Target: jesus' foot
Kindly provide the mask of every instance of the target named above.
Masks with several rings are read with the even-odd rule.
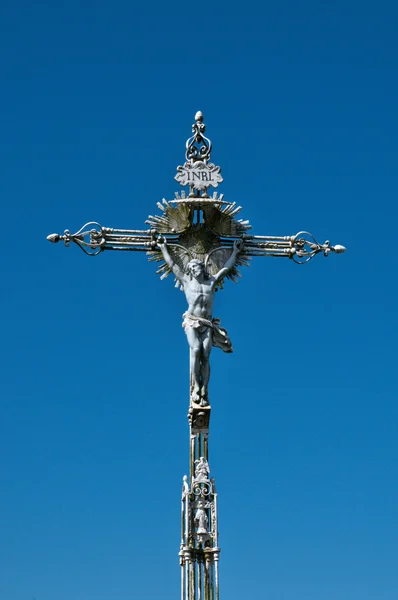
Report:
[[[199,404],[201,399],[200,396],[200,391],[199,387],[195,387],[192,392],[191,396],[191,400],[195,403]]]
[[[201,406],[206,406],[208,405],[207,394],[207,387],[203,386],[200,393],[201,398],[200,403]]]

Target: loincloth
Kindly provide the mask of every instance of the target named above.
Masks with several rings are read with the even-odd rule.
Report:
[[[225,328],[221,327],[219,318],[213,318],[210,320],[190,314],[188,311],[183,314],[183,321],[182,326],[185,332],[189,328],[195,329],[204,328],[211,328],[212,332],[212,345],[219,348],[228,353],[233,352],[232,343]]]

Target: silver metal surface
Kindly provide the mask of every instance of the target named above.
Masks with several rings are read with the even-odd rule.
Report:
[[[199,110],[195,115],[195,122],[192,126],[192,130],[193,136],[188,139],[186,143],[186,159],[192,161],[209,161],[212,147],[210,139],[206,138],[204,134],[206,127],[203,121],[203,114]]]
[[[179,553],[181,569],[181,600],[219,600],[219,562],[217,493],[214,479],[209,479],[208,446],[210,415],[211,411],[208,396],[209,360],[212,347],[218,347],[227,352],[233,351],[227,332],[212,315],[215,290],[223,288],[224,279],[239,280],[241,267],[249,266],[253,257],[288,258],[298,264],[305,264],[318,254],[345,253],[344,246],[318,242],[310,232],[303,231],[287,236],[252,235],[249,221],[236,218],[243,207],[225,201],[223,195],[214,191],[211,197],[207,194],[210,187],[216,188],[223,181],[220,167],[209,163],[213,144],[204,134],[206,130],[202,113],[197,112],[192,129],[193,135],[186,141],[186,162],[177,168],[176,181],[187,188],[175,193],[175,199],[156,203],[161,214],[148,217],[146,223],[150,229],[112,229],[91,221],[73,234],[67,229],[63,234],[50,234],[47,239],[53,243],[63,241],[66,247],[74,243],[88,255],[95,256],[107,250],[145,252],[149,261],[157,263],[157,272],[162,279],[173,273],[176,279],[176,285],[184,291],[189,307],[183,316],[183,324],[190,348],[190,402],[188,417],[190,430],[189,477],[184,475],[181,506],[181,544]]]

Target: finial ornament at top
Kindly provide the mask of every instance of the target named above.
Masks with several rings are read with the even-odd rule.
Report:
[[[203,115],[201,111],[198,111],[195,115],[195,122],[192,126],[192,131],[193,135],[186,141],[186,159],[193,162],[198,161],[202,161],[206,162],[210,159],[210,155],[212,147],[212,143],[204,134],[206,127],[203,121]]]
[[[198,193],[202,193],[204,197],[208,197],[207,190],[210,187],[217,187],[223,180],[220,167],[210,162],[212,143],[204,134],[206,129],[202,112],[198,111],[195,115],[195,122],[192,126],[192,135],[186,142],[185,165],[177,167],[177,174],[175,178],[183,187],[189,184],[190,190],[190,197],[197,197]]]

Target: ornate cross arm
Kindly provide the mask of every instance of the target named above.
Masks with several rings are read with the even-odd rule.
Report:
[[[69,230],[65,230],[63,235],[55,233],[46,237],[51,242],[56,243],[63,240],[66,247],[72,242],[76,244],[88,255],[95,256],[105,250],[121,250],[146,252],[156,247],[156,232],[153,230],[134,230],[116,229],[103,227],[96,222],[89,222],[83,226],[80,230],[72,235]]]
[[[344,246],[340,245],[331,246],[330,241],[326,241],[322,244],[317,241],[309,232],[301,231],[295,235],[279,237],[275,236],[261,236],[247,235],[243,236],[244,246],[244,253],[248,256],[260,256],[283,257],[291,258],[295,263],[299,264],[308,263],[316,254],[323,253],[326,257],[332,252],[339,254],[343,253],[347,250]]]
[[[69,230],[65,230],[63,235],[55,233],[46,237],[52,243],[64,241],[65,246],[69,246],[71,242],[75,243],[88,255],[95,256],[105,250],[116,250],[149,252],[159,250],[157,243],[160,234],[156,229],[138,230],[117,229],[102,227],[96,222],[89,222],[72,235]],[[341,245],[332,246],[328,240],[321,244],[308,232],[301,231],[293,236],[258,236],[245,234],[227,238],[219,238],[219,244],[218,249],[225,248],[232,248],[236,239],[242,239],[244,243],[242,254],[248,257],[261,256],[281,257],[290,258],[298,264],[306,263],[316,255],[322,252],[326,257],[332,252],[340,254],[346,251],[345,247]],[[178,247],[178,235],[161,233],[170,246]]]

